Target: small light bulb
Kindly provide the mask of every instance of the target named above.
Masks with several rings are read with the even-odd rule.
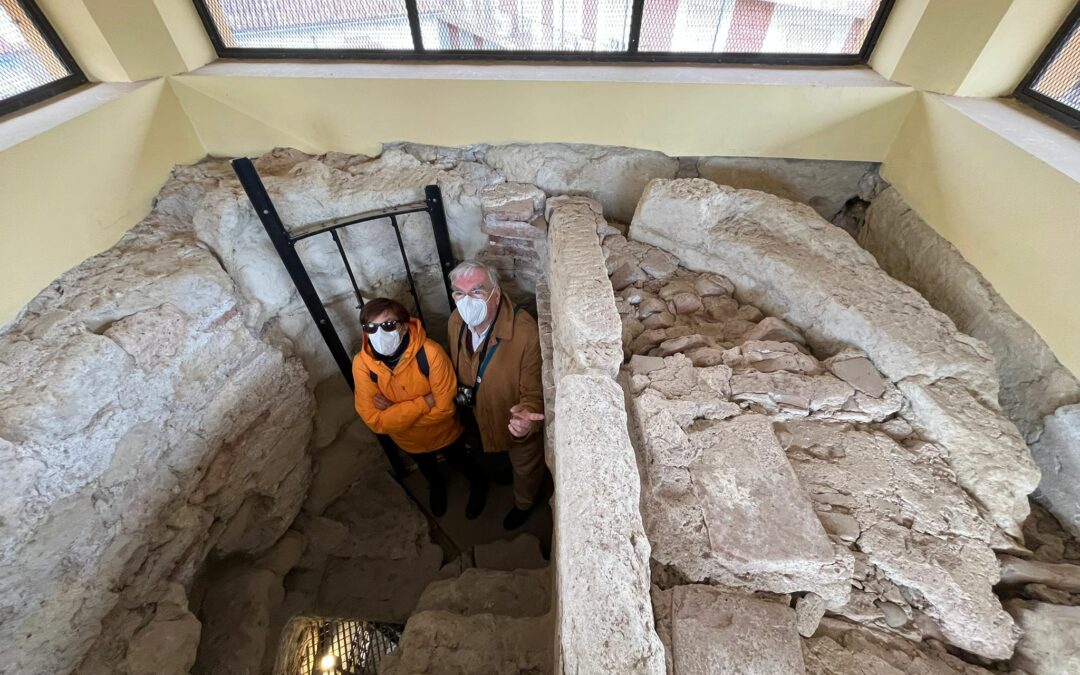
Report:
[[[337,664],[336,657],[332,654],[325,654],[320,661],[320,670],[327,672],[335,670]]]

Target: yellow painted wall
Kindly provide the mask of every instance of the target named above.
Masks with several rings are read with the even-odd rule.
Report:
[[[957,91],[957,95],[977,97],[997,97],[1010,95],[1017,87],[1063,22],[1071,9],[1076,5],[1076,0],[1013,0],[1011,5]]]
[[[0,325],[10,320],[25,303],[61,273],[115,243],[122,234],[147,214],[152,200],[174,164],[195,162],[205,153],[179,103],[163,80],[157,80],[0,153],[0,268],[3,282],[0,286]]]
[[[1080,375],[1080,316],[1075,290],[1080,287],[1080,184],[948,105],[942,98],[922,93],[884,162],[883,176],[897,188],[911,206],[988,278],[1005,300],[1043,336],[1065,366]]]
[[[172,78],[178,96],[210,155],[256,154],[277,146],[292,146],[309,152],[342,151],[376,154],[384,141],[404,140],[445,145],[486,143],[559,141],[631,146],[662,151],[668,154],[784,157],[881,161],[912,103],[913,91],[898,86],[799,86],[768,84],[703,84],[470,80],[374,79],[184,75]]]

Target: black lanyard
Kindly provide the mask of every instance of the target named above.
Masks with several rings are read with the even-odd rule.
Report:
[[[501,308],[502,302],[500,297],[500,301],[497,306],[496,311],[487,334],[482,343],[480,352],[478,354],[480,364],[477,371],[475,382],[473,386],[474,396],[477,392],[481,383],[483,375],[490,360],[497,349],[500,341],[497,338],[495,345],[489,355],[488,350],[489,342],[494,332]],[[468,326],[463,320],[456,347],[454,361],[455,373],[459,372],[458,368],[460,353],[462,342],[465,338],[465,332]]]

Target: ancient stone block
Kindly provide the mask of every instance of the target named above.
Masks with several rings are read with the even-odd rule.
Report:
[[[546,196],[544,192],[530,183],[506,182],[488,186],[480,191],[481,210],[484,217],[497,221],[513,221],[529,223],[537,214],[543,213]]]
[[[553,322],[556,367],[560,375],[571,372],[583,372],[593,369],[615,375],[622,360],[622,330],[614,304],[615,299],[605,271],[603,257],[595,232],[597,222],[603,219],[597,214],[598,208],[592,200],[578,197],[558,197],[548,200],[547,205],[551,218],[549,261],[550,272],[551,312],[557,319]]]
[[[1056,675],[1067,673],[1080,672],[1080,607],[1070,606],[1058,606],[1049,604],[1019,601],[1008,602],[1008,610],[1015,618],[1023,633],[1011,665],[1033,675]]]
[[[674,675],[709,675],[717,673],[744,673],[758,675],[785,675],[804,671],[800,642],[795,624],[795,613],[784,604],[767,601],[705,585],[676,586],[670,593],[657,596],[661,602],[670,597],[670,608],[663,611],[670,616],[670,649]]]
[[[1031,444],[1032,455],[1041,472],[1042,477],[1039,484],[1038,496],[1065,527],[1075,536],[1080,536],[1080,495],[1075,488],[1080,482],[1080,404],[1060,407],[1054,414],[1044,418],[1044,428],[1038,440]]]
[[[655,632],[649,594],[649,541],[644,534],[639,507],[640,485],[634,453],[627,435],[622,390],[610,379],[599,376],[568,375],[560,379],[557,392],[554,467],[559,498],[554,503],[554,527],[559,534],[554,563],[558,599],[561,660],[567,672],[663,673],[663,650]]]

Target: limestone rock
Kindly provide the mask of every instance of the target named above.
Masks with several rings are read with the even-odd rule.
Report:
[[[804,637],[812,637],[826,611],[824,600],[815,593],[807,593],[796,600],[795,611],[797,632]]]
[[[837,161],[775,158],[725,157],[696,157],[696,175],[722,185],[743,189],[761,191],[811,206],[824,220],[831,221],[838,215],[849,200],[864,195],[859,185],[869,173],[876,173],[876,164],[868,162]]]
[[[696,278],[694,284],[696,293],[703,298],[717,296],[729,296],[733,295],[735,291],[734,284],[729,280],[721,275],[715,274],[703,274]]]
[[[665,279],[672,275],[678,267],[678,258],[659,249],[654,248],[647,253],[642,259],[641,264],[641,269],[647,273],[650,277],[657,279]]]
[[[898,385],[922,381],[930,384],[908,386],[901,391],[913,401],[912,424],[945,447],[961,484],[978,498],[1002,530],[1016,537],[1027,508],[1026,496],[1034,487],[1038,475],[1016,432],[996,407],[998,388],[992,355],[984,344],[957,331],[954,325],[913,290],[890,278],[847,234],[825,222],[806,207],[757,192],[720,187],[703,180],[655,180],[648,186],[631,225],[632,238],[665,248],[691,269],[722,272],[736,284],[738,297],[786,320],[804,331],[808,344],[823,353],[836,353],[851,346],[862,350],[885,378]],[[966,414],[974,415],[975,424],[991,434],[971,443],[981,432],[959,432],[954,423]]]
[[[773,317],[765,317],[759,321],[755,329],[746,336],[746,340],[802,343],[805,341],[800,334],[790,326],[780,319]]]
[[[591,196],[603,205],[603,212],[618,221],[629,222],[642,191],[649,181],[658,177],[674,177],[678,170],[678,160],[656,152],[616,147],[570,144],[547,143],[543,144],[517,144],[488,147],[484,156],[485,163],[494,168],[511,181],[520,181],[537,185],[549,194],[582,194]]]
[[[596,236],[596,224],[603,220],[594,201],[578,197],[557,197],[548,200],[547,206],[550,216],[550,273],[549,280],[552,314],[561,318],[554,325],[556,370],[561,373],[578,372],[595,369],[607,372],[613,377],[622,361],[622,330],[614,306],[614,296],[605,271],[602,255]]]
[[[566,375],[557,384],[554,467],[559,497],[554,503],[554,526],[560,537],[554,552],[555,583],[559,599],[560,659],[566,672],[663,673],[663,649],[655,633],[649,597],[650,580],[649,565],[650,545],[642,525],[640,507],[640,483],[633,448],[627,435],[622,390],[608,378],[598,376]]]
[[[950,379],[929,383],[921,379],[910,379],[899,383],[900,390],[910,402],[911,414],[904,417],[926,438],[940,443],[949,452],[949,463],[955,472],[959,483],[975,497],[1001,529],[1013,537],[1020,537],[1020,529],[1029,512],[1028,496],[1038,485],[1039,471],[1014,426],[994,410],[976,399],[957,381]]]
[[[1080,404],[1060,407],[1054,414],[1044,418],[1044,428],[1038,440],[1031,444],[1032,455],[1042,474],[1038,491],[1039,498],[1073,536],[1080,537],[1080,498],[1075,487],[1080,483]]]
[[[880,633],[867,630],[848,623],[826,617],[823,621],[816,637],[802,641],[803,654],[808,675],[940,675],[989,675],[990,671],[970,664],[950,654],[940,645],[934,642],[915,642],[900,638],[890,638]]]
[[[1080,672],[1080,607],[1069,607],[1012,600],[1007,606],[1023,632],[1023,636],[1017,646],[1015,655],[1010,665],[1032,675],[1055,675]]]
[[[485,217],[490,217],[494,220],[505,221],[530,222],[538,213],[543,213],[546,196],[544,192],[535,186],[527,183],[505,182],[484,187],[480,192],[481,209]]]
[[[614,290],[620,291],[637,283],[644,281],[648,278],[644,271],[636,264],[632,262],[625,262],[615,268],[611,275],[611,284]]]
[[[734,369],[743,370],[750,368],[760,372],[775,372],[780,370],[809,375],[819,375],[823,372],[821,363],[811,355],[805,353],[796,345],[790,342],[758,341],[748,340],[740,346],[724,351],[724,363]]]
[[[417,605],[416,612],[439,610],[461,615],[490,614],[515,617],[542,616],[549,612],[551,597],[551,569],[501,571],[472,568],[466,570],[458,577],[432,583],[424,591]]]
[[[342,495],[354,481],[368,471],[389,471],[389,464],[377,439],[364,422],[354,415],[354,419],[337,440],[314,453],[315,469],[303,508],[310,513],[319,515],[336,499]]]
[[[716,397],[716,387],[696,384],[693,368],[686,374],[684,357],[674,357],[665,369],[650,372],[650,388],[631,401],[632,430],[644,469],[642,510],[655,561],[672,566],[692,581],[711,579],[732,586],[776,592],[812,591],[825,598],[831,608],[843,605],[848,595],[852,561],[847,552],[834,550],[774,436],[768,419],[757,414],[691,427],[696,419],[711,417],[720,420],[736,411],[715,410],[707,392]],[[695,387],[703,394],[696,398]]]
[[[870,396],[880,398],[886,391],[886,382],[866,356],[858,353],[845,352],[831,357],[824,362],[827,369],[841,379],[850,384],[857,390]]]
[[[284,600],[284,591],[280,577],[268,570],[254,569],[241,569],[223,575],[207,591],[203,612],[207,617],[198,649],[198,658],[194,672],[200,674],[243,675],[258,672],[264,658],[272,610]]]
[[[684,315],[702,311],[703,305],[700,299],[697,295],[687,292],[683,292],[673,296],[670,301],[672,313],[676,315]]]
[[[987,343],[997,356],[996,365],[1001,384],[1000,404],[1029,442],[1038,438],[1045,416],[1054,414],[1062,405],[1080,403],[1080,382],[1056,358],[1043,339],[1019,316],[1013,311],[975,267],[965,260],[959,251],[921,219],[894,188],[889,188],[873,201],[857,240],[890,275],[920,292],[934,308],[948,315],[961,330]],[[1048,447],[1045,462],[1036,443],[1031,449],[1044,472],[1057,456]],[[1078,455],[1080,444],[1072,444],[1062,458]],[[1073,484],[1080,480],[1080,474],[1074,469],[1066,480]]]
[[[254,333],[245,323],[241,296],[213,256],[196,243],[189,226],[167,214],[152,214],[111,249],[82,263],[43,290],[0,335],[0,462],[6,467],[0,507],[0,605],[6,607],[0,626],[0,648],[10,669],[22,672],[71,672],[80,661],[107,662],[103,651],[131,639],[135,626],[124,617],[141,613],[165,581],[188,583],[210,553],[259,552],[278,540],[294,518],[311,476],[307,453],[314,403],[302,364],[269,344],[274,333]],[[117,673],[124,666],[115,661],[108,663]]]
[[[549,617],[508,617],[486,614],[460,615],[444,611],[425,611],[411,616],[402,635],[396,658],[386,660],[379,671],[387,675],[407,675],[449,673],[554,673],[552,661],[552,629]]]
[[[676,317],[665,309],[657,313],[652,314],[643,320],[642,324],[644,328],[649,330],[669,328],[675,326]]]
[[[506,239],[531,241],[546,238],[547,223],[544,217],[538,216],[527,222],[523,222],[508,220],[498,220],[490,216],[484,216],[480,230],[487,235]]]
[[[670,650],[674,675],[707,675],[715,673],[783,674],[803,672],[801,647],[795,624],[795,613],[787,606],[703,585],[676,586],[669,595],[657,596],[662,601],[670,596],[671,608],[657,611],[670,615]]]
[[[631,237],[676,254],[687,268],[705,271],[721,271],[737,286],[739,301],[748,302],[805,330],[809,343],[827,353],[852,345],[865,351],[878,369],[893,382],[915,375],[957,378],[981,399],[989,401],[996,397],[997,387],[991,354],[983,344],[959,333],[948,319],[931,308],[915,291],[889,278],[847,234],[829,224],[807,207],[758,192],[721,187],[705,180],[655,180],[648,186],[631,225]]]

